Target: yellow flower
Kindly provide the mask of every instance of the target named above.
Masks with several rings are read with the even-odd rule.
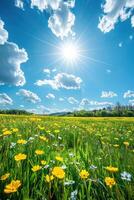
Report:
[[[46,161],[45,160],[41,160],[41,164],[44,165],[46,165]]]
[[[45,179],[46,177],[46,182],[48,182],[48,183],[52,181],[54,178],[54,176],[52,175],[46,175]]]
[[[89,174],[86,170],[82,170],[79,174],[82,179],[87,179],[89,175]]]
[[[54,175],[56,177],[60,179],[63,179],[65,177],[65,173],[63,169],[60,167],[54,167],[52,171],[52,175]]]
[[[14,128],[11,130],[15,133],[19,131],[19,129],[18,128]]]
[[[44,151],[42,150],[37,150],[36,149],[35,154],[39,155],[43,155],[44,153]]]
[[[36,165],[32,167],[32,171],[35,172],[40,170],[41,168],[41,166],[37,165]]]
[[[106,169],[107,171],[112,172],[118,172],[118,168],[117,167],[107,166]]]
[[[20,139],[16,142],[19,144],[26,144],[27,142],[27,141],[23,139]]]
[[[116,184],[115,179],[110,177],[106,177],[105,180],[106,185],[110,187],[111,189],[112,187],[112,186]]]
[[[59,156],[57,156],[54,158],[58,161],[63,162],[63,158]]]
[[[11,135],[13,133],[11,131],[7,130],[3,132],[3,136]]]
[[[7,179],[10,175],[10,173],[5,173],[7,174],[2,175],[0,179],[1,181],[2,179],[2,181]]]
[[[115,147],[119,147],[119,145],[117,144],[112,145]]]
[[[127,147],[129,146],[129,142],[125,141],[125,142],[122,143]]]
[[[14,180],[12,181],[11,182],[11,183],[7,185],[6,186],[4,190],[4,192],[8,194],[11,193],[17,192],[17,190],[21,185],[21,184],[20,180],[15,180],[17,181]]]
[[[59,133],[61,131],[57,129],[58,130],[54,130],[55,133]]]
[[[14,157],[16,161],[19,161],[24,160],[28,157],[26,156],[28,155],[20,153],[14,156]]]
[[[48,141],[48,139],[47,138],[43,136],[39,136],[40,139],[44,141]]]

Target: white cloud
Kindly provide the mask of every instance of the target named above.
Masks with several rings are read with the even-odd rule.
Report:
[[[21,86],[25,84],[25,79],[24,74],[20,67],[20,65],[28,60],[28,56],[25,50],[26,49],[19,49],[18,45],[14,43],[8,42],[7,41],[4,45],[0,45],[0,82],[4,84],[8,84],[17,86]]]
[[[75,16],[71,11],[71,7],[72,9],[75,5],[75,0],[66,0],[68,1],[60,0],[31,0],[31,6],[32,8],[35,7],[39,9],[42,13],[45,10],[49,12],[50,14],[50,16],[48,20],[48,26],[51,30],[56,36],[61,38],[62,39],[69,36],[69,34],[74,35],[73,30],[72,32],[72,27],[74,24],[75,20]]]
[[[133,106],[134,106],[134,98],[133,100],[129,100],[129,104]]]
[[[109,75],[112,71],[110,69],[107,69],[106,71]]]
[[[4,106],[7,105],[12,105],[13,104],[13,100],[5,93],[1,93],[0,96],[0,105]]]
[[[104,102],[94,101],[90,101],[90,105],[93,106],[99,106],[103,107],[108,106],[113,106],[113,103],[111,102]]]
[[[24,4],[23,0],[15,0],[15,6],[23,10],[24,8]]]
[[[131,40],[133,40],[133,35],[130,35],[129,38]]]
[[[51,99],[55,99],[55,95],[51,93],[49,93],[46,97],[46,98]]]
[[[61,102],[65,100],[64,98],[59,98],[59,102],[60,100]]]
[[[80,106],[86,106],[90,104],[90,102],[87,98],[83,98],[81,101]]]
[[[69,97],[68,100],[69,103],[72,104],[78,104],[80,102],[78,100],[73,97]]]
[[[89,99],[85,98],[84,97],[80,103],[79,107],[80,109],[85,108],[93,107],[93,106],[101,108],[109,106],[113,106],[113,103],[111,102],[103,101],[105,102],[101,101],[90,101]]]
[[[70,8],[69,8],[67,3],[65,3],[61,2],[59,9],[56,10],[50,17],[48,21],[48,26],[56,36],[61,38],[62,40],[64,37],[68,37],[70,35],[74,35],[74,31],[73,33],[72,28],[75,22],[75,16],[70,10]]]
[[[39,86],[45,85],[49,85],[50,86],[54,89],[56,90],[61,88],[68,89],[80,89],[80,88],[82,81],[80,77],[77,77],[71,74],[63,73],[58,73],[55,77],[54,75],[54,79],[50,79],[38,80],[35,84]]]
[[[124,93],[124,98],[130,98],[134,97],[134,91],[128,90],[128,91]]]
[[[26,50],[24,49],[20,49],[16,43],[10,42],[7,41],[8,37],[8,32],[3,28],[4,24],[3,21],[0,20],[0,85],[8,84],[10,85],[21,86],[25,84],[25,79],[23,71],[21,69],[21,64],[27,61],[28,60],[28,56]]]
[[[8,33],[4,28],[4,23],[1,19],[0,22],[0,45],[2,45],[7,41],[8,37]]]
[[[19,92],[16,93],[16,95],[18,95],[22,97],[23,97],[23,99],[31,103],[36,103],[41,102],[41,100],[38,96],[38,95],[28,90],[22,89],[20,89]]]
[[[47,74],[50,74],[51,73],[50,69],[44,69],[43,72]]]
[[[121,42],[117,45],[121,48],[123,44],[122,42]]]
[[[131,18],[131,24],[133,28],[134,26],[134,14]]]
[[[101,98],[110,98],[117,97],[117,94],[115,92],[111,91],[102,91]]]
[[[122,22],[126,20],[131,17],[133,12],[134,6],[134,0],[105,0],[105,4],[101,6],[103,7],[102,8],[104,13],[102,17],[99,20],[98,28],[103,32],[105,33],[109,32],[115,28],[115,24],[119,22],[120,21]],[[133,18],[131,18],[131,21],[133,27]]]

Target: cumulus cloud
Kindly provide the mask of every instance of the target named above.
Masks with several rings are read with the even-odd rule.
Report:
[[[122,22],[126,20],[132,16],[134,8],[134,0],[105,0],[105,4],[101,6],[103,7],[102,8],[104,13],[102,17],[100,17],[98,27],[101,31],[105,33],[109,32],[115,28],[115,24],[116,24],[120,21]],[[132,27],[133,25],[133,16],[131,19]]]
[[[51,73],[50,69],[45,69],[42,71],[46,74],[50,74]]]
[[[61,101],[61,102],[65,100],[65,99],[61,97],[60,96],[59,101]]]
[[[7,105],[12,105],[13,104],[13,100],[5,93],[1,93],[0,96],[0,105],[4,106]]]
[[[117,94],[115,92],[111,91],[102,91],[101,98],[110,98],[117,97]]]
[[[10,85],[21,86],[25,84],[25,77],[23,72],[21,69],[21,64],[27,61],[28,60],[28,56],[27,53],[25,49],[20,49],[16,43],[10,42],[7,41],[8,37],[8,32],[2,27],[4,27],[4,23],[1,19],[0,22],[0,85],[8,84]]]
[[[77,77],[71,74],[63,73],[58,73],[55,77],[54,75],[54,79],[50,79],[38,80],[35,84],[39,86],[45,85],[49,85],[50,86],[54,89],[56,90],[61,88],[68,89],[80,89],[80,88],[82,81],[80,77]]]
[[[113,103],[111,102],[104,102],[94,101],[90,101],[90,105],[93,106],[99,106],[103,107],[108,106],[113,106]]]
[[[23,71],[21,70],[20,65],[28,60],[28,56],[25,50],[26,49],[19,49],[18,45],[14,43],[8,42],[7,41],[4,45],[0,45],[0,83],[13,85],[18,86],[23,86],[25,83],[25,77]]]
[[[90,102],[87,98],[83,98],[80,103],[80,106],[86,106],[90,104]]]
[[[18,95],[22,97],[22,98],[28,102],[32,103],[36,103],[41,102],[41,100],[38,95],[28,90],[22,89],[20,89],[19,92],[16,93],[16,95]]]
[[[24,4],[23,0],[15,0],[15,6],[23,10],[24,8]]]
[[[124,93],[124,98],[130,98],[134,97],[134,91],[128,90],[128,91]]]
[[[0,18],[0,45],[2,45],[7,41],[8,37],[8,33],[4,28],[4,23]]]
[[[75,0],[38,0],[31,0],[31,6],[32,8],[35,7],[39,9],[39,10],[43,12],[45,10],[49,11],[50,15],[49,19],[48,20],[48,26],[51,30],[56,36],[61,38],[62,40],[64,37],[68,37],[69,34],[74,35],[72,28],[74,24],[75,20],[75,16],[71,11],[71,7],[72,9],[75,5]]]
[[[105,102],[99,101],[90,101],[89,99],[85,98],[83,98],[80,104],[80,107],[93,106],[97,106],[98,107],[99,106],[100,107],[113,106],[113,103],[111,102],[107,102],[103,101]]]
[[[48,93],[46,97],[46,98],[51,99],[55,99],[55,95],[51,93]]]
[[[129,100],[129,104],[133,106],[134,106],[134,98],[133,100]]]
[[[78,100],[73,97],[69,97],[68,100],[69,103],[72,104],[78,104],[80,102]]]

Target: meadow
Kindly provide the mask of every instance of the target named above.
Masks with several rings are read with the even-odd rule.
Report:
[[[1,115],[0,118],[0,200],[84,200],[134,200],[134,118],[89,118],[55,117],[27,116],[21,116]]]

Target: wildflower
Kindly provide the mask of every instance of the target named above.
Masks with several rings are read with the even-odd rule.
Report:
[[[112,172],[118,172],[118,168],[117,167],[107,166],[106,169],[107,171]]]
[[[19,144],[26,144],[27,142],[27,141],[23,139],[20,139],[16,142]]]
[[[59,156],[57,156],[54,158],[58,161],[63,162],[63,158]]]
[[[70,200],[76,200],[78,192],[77,190],[73,190],[75,191],[71,192]]]
[[[117,144],[112,145],[115,147],[119,147],[119,145]]]
[[[125,142],[122,143],[127,147],[129,146],[129,142],[125,141]]]
[[[79,174],[82,179],[87,179],[89,175],[89,174],[86,170],[82,170]]]
[[[3,132],[3,136],[11,135],[13,133],[11,131],[7,130]]]
[[[44,151],[42,150],[37,150],[36,149],[35,154],[39,155],[43,155],[44,153]]]
[[[122,180],[131,181],[131,176],[132,178],[131,174],[125,171],[122,173],[121,174],[121,178]]]
[[[2,175],[0,179],[0,180],[4,181],[5,180],[10,176],[10,173],[5,173],[7,174]]]
[[[10,148],[14,148],[15,147],[16,143],[12,142],[11,143]]]
[[[75,181],[71,180],[64,182],[64,186],[67,186],[75,184]]]
[[[54,167],[52,171],[52,174],[56,177],[60,179],[63,179],[65,177],[65,173],[63,169],[60,167]]]
[[[47,138],[43,136],[39,136],[40,139],[44,141],[48,141],[48,139]]]
[[[19,131],[19,129],[18,128],[14,128],[11,130],[15,133]]]
[[[11,193],[17,192],[18,188],[22,185],[21,184],[20,180],[12,180],[10,184],[6,185],[6,186],[4,190],[4,192],[8,194]]]
[[[54,178],[54,176],[52,175],[46,175],[46,182],[48,182],[48,183],[52,181]]]
[[[36,165],[32,167],[32,171],[35,172],[40,170],[41,168],[41,166],[37,165]]]
[[[98,166],[92,165],[91,164],[90,169],[94,170],[98,168],[96,167]]]
[[[19,161],[24,160],[28,157],[26,156],[28,155],[20,153],[14,156],[14,157],[16,161]]]
[[[45,160],[41,160],[41,164],[44,165],[46,165],[46,161]]]
[[[106,177],[105,180],[106,185],[110,187],[111,189],[112,187],[112,186],[116,184],[115,179],[110,177]]]

